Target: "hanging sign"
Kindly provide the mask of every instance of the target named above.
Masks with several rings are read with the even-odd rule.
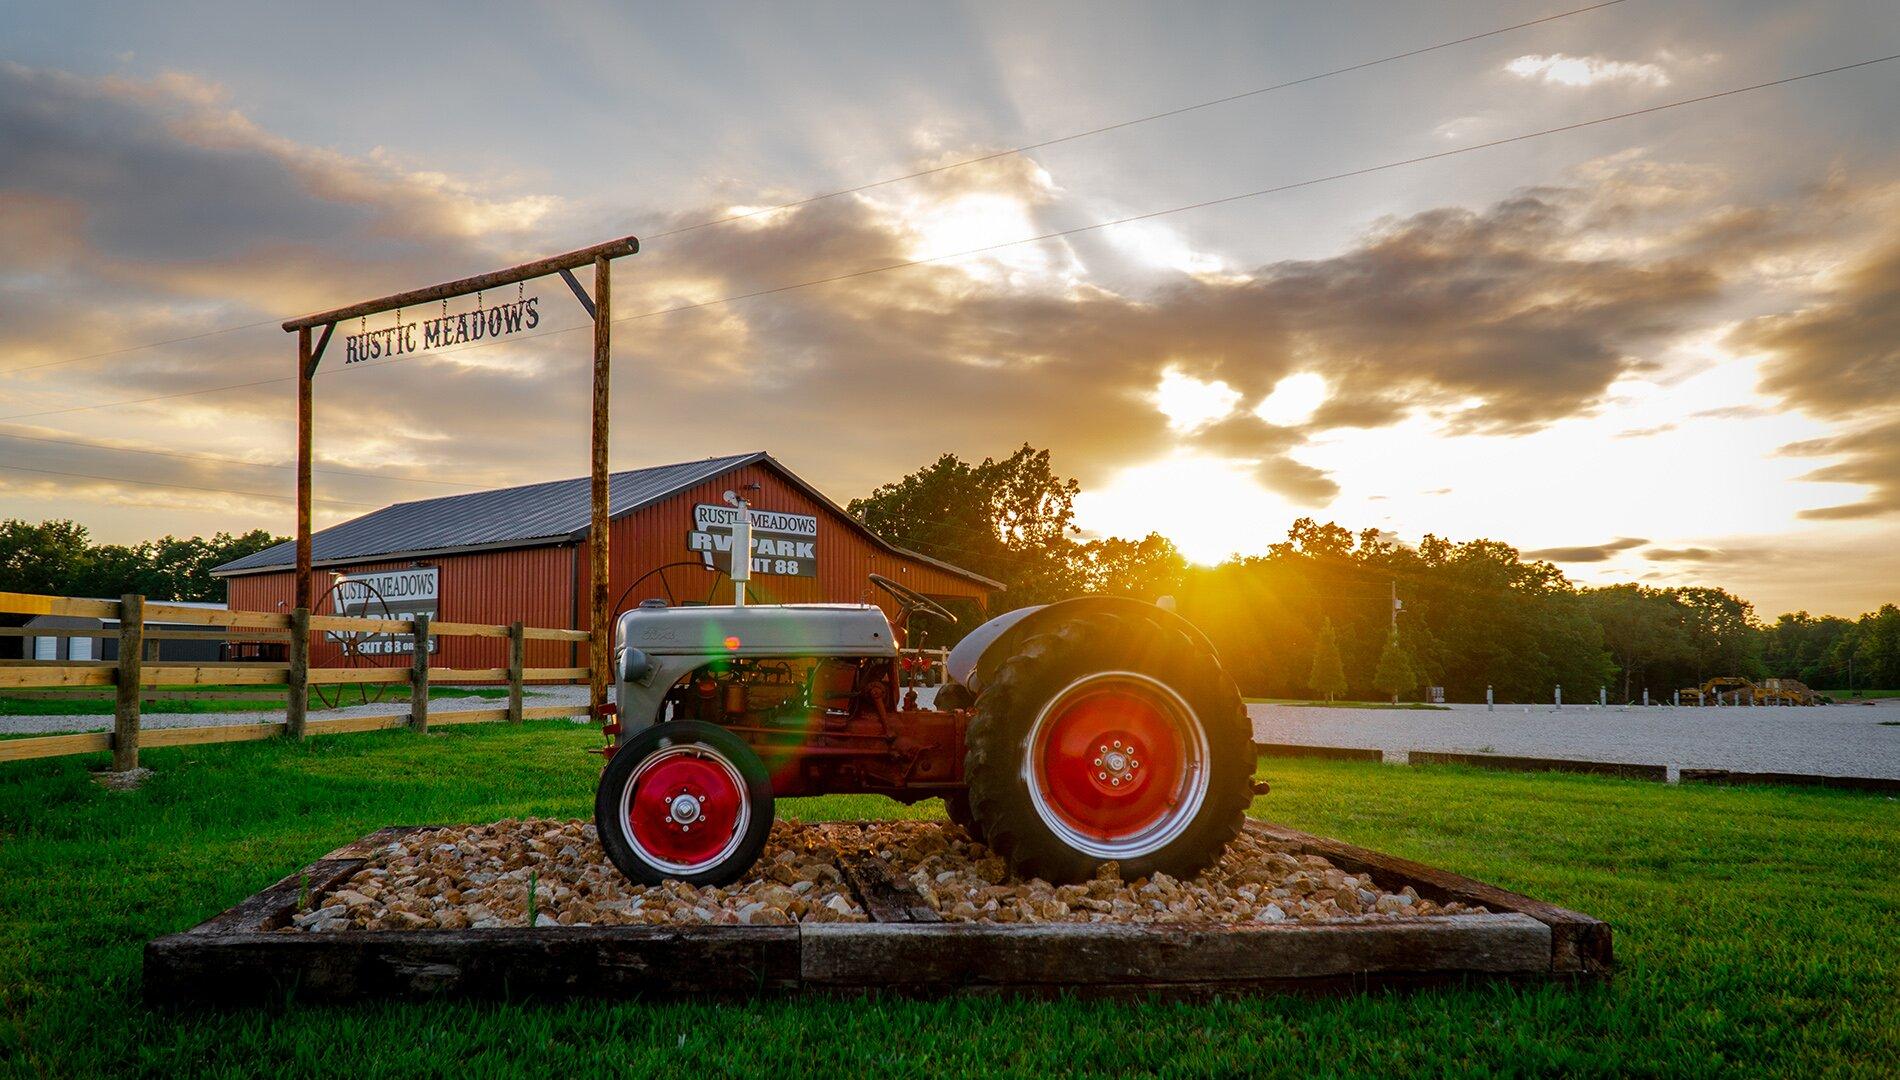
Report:
[[[538,297],[519,296],[516,300],[490,305],[480,304],[471,311],[453,314],[443,313],[440,317],[404,322],[399,308],[395,325],[377,330],[367,330],[345,337],[345,364],[406,355],[437,348],[502,338],[515,333],[535,329],[539,324]]]
[[[817,517],[752,508],[750,512],[752,539],[751,573],[815,578],[817,566],[815,549],[818,532]],[[694,506],[694,529],[687,536],[688,549],[699,553],[705,565],[730,573],[732,550],[732,527],[738,520],[739,510],[732,506],[701,504]]]
[[[429,567],[339,575],[333,595],[337,614],[354,617],[411,620],[423,613],[433,618],[438,614],[439,568]],[[338,643],[354,638],[356,651],[365,654],[413,653],[413,636],[405,634],[368,634],[328,632],[325,638]],[[432,635],[429,639],[429,652],[436,653],[439,639]]]

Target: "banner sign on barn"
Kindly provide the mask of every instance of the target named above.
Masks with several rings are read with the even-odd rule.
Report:
[[[337,614],[358,617],[409,620],[422,613],[434,618],[438,614],[439,568],[429,567],[339,575],[333,597]],[[338,643],[354,640],[356,651],[365,654],[413,653],[413,638],[409,635],[329,633],[325,639]],[[429,646],[430,653],[437,651],[439,639],[431,635]]]
[[[816,548],[818,522],[817,517],[752,508],[750,512],[752,535],[752,573],[815,578],[817,569]],[[694,530],[687,535],[688,549],[699,553],[705,565],[731,573],[732,526],[737,523],[739,510],[732,506],[700,504],[694,507]]]

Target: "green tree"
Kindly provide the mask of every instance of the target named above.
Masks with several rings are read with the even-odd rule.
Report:
[[[1400,694],[1409,692],[1417,687],[1418,681],[1411,658],[1401,643],[1397,629],[1393,627],[1388,633],[1384,647],[1379,657],[1373,678],[1374,688],[1391,696],[1392,703],[1397,704]]]
[[[1760,639],[1754,619],[1753,605],[1723,589],[1698,587],[1675,590],[1675,596],[1686,612],[1685,624],[1697,685],[1711,677],[1725,675],[1759,677],[1762,673],[1759,655]]]
[[[1187,570],[1187,562],[1172,542],[1156,533],[1139,540],[1111,537],[1084,543],[1075,554],[1085,590],[1097,594],[1128,596],[1152,602],[1160,596],[1174,594],[1179,588]]]
[[[1005,582],[1007,588],[997,600],[998,610],[1051,601],[1080,592],[1085,585],[1079,565],[1073,504],[1080,485],[1054,473],[1048,452],[1025,445],[1007,458],[972,465],[952,454],[848,504],[847,511],[893,543]]]
[[[1622,700],[1630,701],[1634,691],[1648,685],[1643,676],[1655,665],[1680,663],[1692,655],[1685,625],[1685,612],[1672,591],[1631,584],[1621,584],[1587,591],[1583,594],[1584,606],[1601,630],[1604,641],[1620,672]]]
[[[0,522],[0,591],[52,594],[67,594],[73,583],[80,580],[87,565],[91,546],[86,528],[71,520],[55,520],[34,524],[17,519]]]
[[[262,529],[239,534],[219,533],[210,538],[169,536],[132,545],[91,545],[86,528],[71,521],[49,521],[34,525],[16,519],[0,523],[0,590],[88,597],[112,598],[130,592],[161,600],[216,601],[224,599],[224,585],[210,574],[215,566],[284,541]]]
[[[1308,685],[1316,693],[1322,694],[1329,703],[1346,692],[1348,686],[1334,630],[1330,618],[1323,621],[1317,641],[1312,667],[1308,679]]]

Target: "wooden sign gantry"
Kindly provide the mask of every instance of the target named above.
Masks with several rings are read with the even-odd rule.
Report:
[[[593,320],[590,547],[592,580],[589,654],[590,704],[596,720],[604,716],[612,653],[609,576],[608,453],[610,383],[611,259],[638,253],[638,239],[628,236],[594,246],[484,274],[367,301],[286,321],[283,330],[297,333],[297,445],[295,607],[291,634],[287,734],[300,738],[304,733],[307,709],[310,609],[313,602],[311,502],[312,476],[313,378],[338,322],[445,300],[559,273]],[[391,338],[375,341],[378,355],[420,351],[413,345],[403,346],[404,332],[399,324]],[[594,291],[591,297],[574,276],[573,269],[590,264],[594,267]],[[360,358],[352,341],[352,359]]]

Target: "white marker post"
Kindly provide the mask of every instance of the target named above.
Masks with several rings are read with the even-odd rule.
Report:
[[[1554,687],[1554,697],[1555,707],[1560,710],[1563,704],[1562,693],[1562,689],[1560,683]]]
[[[749,581],[752,556],[751,527],[748,501],[734,491],[726,491],[723,500],[737,509],[737,518],[732,528],[731,553],[731,576],[734,587],[734,607],[744,607],[746,600],[746,586]]]
[[[1493,711],[1494,705],[1494,700],[1493,687],[1487,684],[1486,693],[1486,701],[1487,711]]]

